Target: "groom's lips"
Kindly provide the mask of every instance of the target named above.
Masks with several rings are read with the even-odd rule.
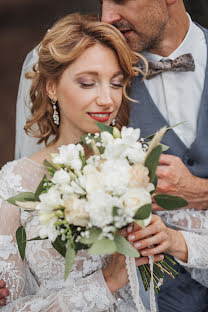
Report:
[[[88,112],[88,115],[93,119],[100,122],[104,122],[108,121],[110,117],[112,112]]]
[[[133,29],[131,28],[127,29],[119,29],[120,32],[126,37],[127,37],[132,33]]]

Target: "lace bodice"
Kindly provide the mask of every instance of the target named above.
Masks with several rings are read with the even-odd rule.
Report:
[[[131,312],[136,311],[129,284],[113,295],[112,295],[103,277],[102,268],[108,263],[108,257],[90,256],[84,251],[80,251],[77,255],[69,278],[64,282],[63,278],[64,274],[64,259],[51,245],[49,241],[36,241],[28,242],[26,250],[26,258],[24,262],[20,259],[15,240],[15,233],[17,228],[27,220],[26,227],[28,239],[37,236],[38,232],[38,220],[36,216],[29,220],[30,214],[23,212],[18,208],[6,202],[6,199],[20,192],[27,191],[34,191],[45,173],[45,169],[41,166],[26,157],[20,160],[11,162],[4,166],[0,173],[0,278],[5,280],[10,291],[10,303],[4,308],[0,308],[4,312],[24,311],[35,312],[57,312],[70,311],[74,312],[83,311],[127,311]],[[203,283],[208,284],[208,264],[206,260],[206,255],[208,252],[208,243],[207,236],[194,233],[183,232],[189,248],[189,261],[187,266],[191,268],[191,275]]]

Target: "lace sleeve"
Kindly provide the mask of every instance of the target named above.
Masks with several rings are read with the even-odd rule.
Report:
[[[208,234],[208,210],[204,210],[188,209],[178,209],[180,210],[170,211],[165,211],[157,212],[157,213],[163,220],[167,225],[167,226],[180,230],[188,231],[197,233],[201,233]]]
[[[48,241],[29,242],[26,251],[26,261],[23,263],[19,255],[15,237],[16,230],[21,224],[21,220],[24,219],[19,208],[4,201],[9,197],[26,190],[25,179],[18,172],[22,171],[22,165],[25,168],[24,173],[28,170],[29,172],[28,176],[31,181],[31,168],[28,169],[21,161],[8,163],[0,173],[0,279],[4,279],[10,291],[10,295],[7,306],[0,309],[1,311],[16,312],[26,311],[35,312],[55,312],[72,311],[76,312],[87,311],[105,311],[111,308],[114,304],[114,299],[103,277],[102,270],[102,262],[98,257],[94,259],[84,254],[76,257],[72,272],[66,282],[63,281],[64,271],[64,258],[60,256]],[[27,233],[35,237],[37,226],[36,227],[37,218],[33,218],[26,227]],[[30,273],[36,283],[28,283]],[[30,290],[26,289],[30,285]]]
[[[182,265],[187,268],[187,269],[190,273],[192,278],[196,280],[200,283],[206,287],[208,287],[208,235],[202,235],[194,233],[184,231],[180,231],[183,235],[187,245],[188,249],[188,261],[189,262],[185,263],[176,258],[176,261],[180,263]]]

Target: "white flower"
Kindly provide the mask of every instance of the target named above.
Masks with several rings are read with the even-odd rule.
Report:
[[[42,223],[39,228],[39,236],[43,239],[48,237],[48,239],[52,242],[54,242],[59,234],[59,232],[56,228],[54,224],[58,219],[58,218],[54,216],[54,217],[47,216],[46,214],[45,218],[43,213],[42,218]]]
[[[114,142],[114,138],[109,132],[105,131],[104,131],[102,132],[101,133],[101,139],[104,146],[108,146],[106,145],[111,144]]]
[[[122,157],[126,158],[127,157],[130,162],[137,163],[144,163],[145,156],[145,152],[143,151],[142,146],[139,142],[134,143],[134,146],[127,148],[121,156]]]
[[[58,154],[53,158],[53,162],[57,164],[63,164],[71,167],[71,168],[79,171],[80,170],[82,166],[82,162],[80,158],[80,152],[83,153],[84,153],[84,151],[83,147],[79,144],[75,145],[76,144],[70,144],[64,146],[64,145],[59,148],[59,154]]]
[[[130,170],[130,176],[131,174],[129,181],[128,187],[131,188],[140,188],[142,187],[146,189],[146,191],[148,187],[149,189],[149,172],[148,168],[141,164],[135,164],[137,165],[133,165]]]
[[[96,169],[97,168],[91,165],[86,165],[83,169],[83,174],[85,178],[86,192],[90,194],[96,192],[100,187],[101,189],[101,184],[102,176],[101,172]]]
[[[125,152],[126,148],[125,144],[122,144],[122,143],[121,139],[115,139],[113,144],[111,144],[107,145],[104,152],[102,157],[108,159],[119,159],[124,152]]]
[[[55,184],[60,184],[60,185],[69,183],[70,181],[70,176],[68,172],[62,169],[58,170],[57,170],[54,175],[52,179],[50,180]]]
[[[152,203],[151,196],[144,188],[131,188],[133,189],[128,189],[126,193],[122,196],[123,203],[125,208],[125,210],[130,216],[134,216],[137,210],[144,205]]]
[[[91,222],[93,226],[98,226],[96,227],[102,228],[107,225],[112,224],[113,220],[112,210],[114,206],[118,206],[118,207],[122,205],[122,203],[119,198],[118,198],[111,196],[104,191],[100,190],[94,193],[88,195],[88,202],[86,208],[90,216],[90,222]]]
[[[65,216],[68,223],[77,226],[87,226],[89,221],[89,215],[87,211],[86,210],[86,200],[84,199],[80,199],[73,195],[72,194],[65,202]]]
[[[137,142],[140,136],[140,129],[135,129],[130,127],[128,128],[124,126],[125,127],[122,127],[121,131],[121,135],[123,143],[124,143],[130,146]]]
[[[126,159],[118,159],[116,160],[108,160],[102,164],[102,177],[100,183],[101,184],[103,189],[114,194],[115,195],[121,195],[126,191],[130,176],[130,171],[131,167]]]
[[[63,200],[62,200],[60,192],[54,186],[50,188],[47,193],[44,193],[39,196],[40,202],[37,206],[36,209],[42,211],[40,210],[46,211],[50,211],[55,209],[59,207],[59,206],[63,206]]]

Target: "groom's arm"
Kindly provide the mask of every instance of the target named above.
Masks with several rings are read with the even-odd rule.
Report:
[[[194,176],[187,168],[179,157],[163,154],[160,159],[159,165],[157,171],[158,179],[158,183],[156,193],[165,193],[173,195],[180,196],[187,200],[189,204],[188,208],[194,208],[200,210],[208,210],[208,180]],[[153,210],[163,210],[155,203],[153,203]]]
[[[9,291],[6,287],[6,283],[2,280],[0,280],[0,306],[2,306],[6,304],[6,297],[9,296]]]

